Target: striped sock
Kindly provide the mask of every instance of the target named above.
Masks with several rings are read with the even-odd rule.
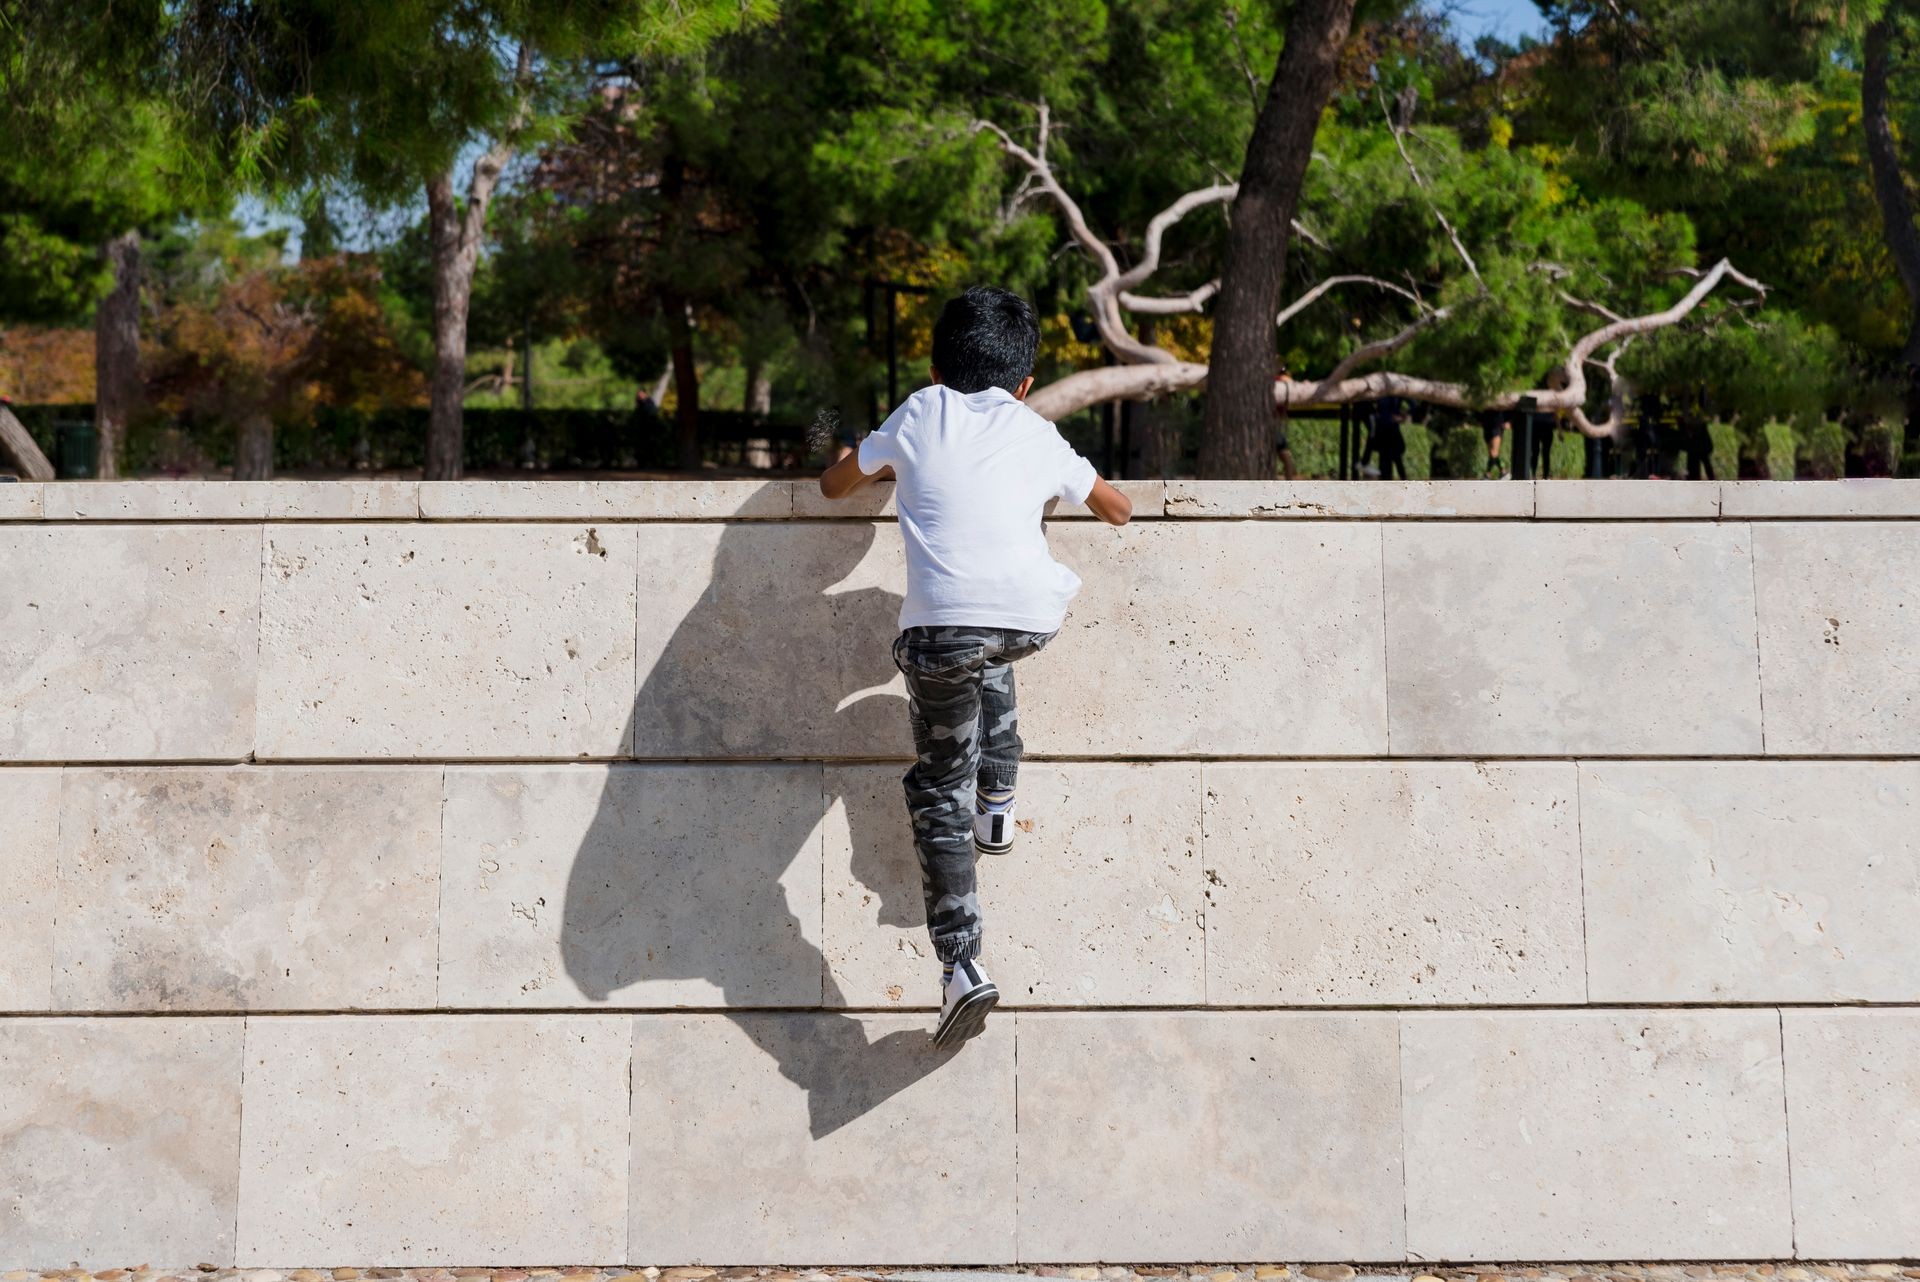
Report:
[[[993,790],[982,788],[977,790],[980,812],[985,813],[1002,813],[1011,807],[1015,796],[1015,789]]]
[[[943,963],[942,980],[942,984],[943,990],[951,981],[956,963],[949,961]]]

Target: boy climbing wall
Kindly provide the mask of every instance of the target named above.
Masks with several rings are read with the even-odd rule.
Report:
[[[975,875],[976,853],[1004,853],[1012,846],[1015,785],[1022,746],[1017,730],[1013,663],[1052,641],[1081,580],[1049,554],[1042,526],[1043,508],[1053,499],[1082,504],[1116,527],[1130,520],[1131,503],[1098,475],[1049,422],[1024,406],[1039,339],[1034,311],[1024,300],[1004,289],[975,286],[947,303],[934,329],[930,386],[912,394],[876,429],[820,477],[823,496],[839,500],[869,480],[893,478],[909,578],[892,655],[906,680],[917,759],[902,779],[922,873],[928,927],[942,971],[943,999],[934,1045],[961,1041],[979,1032],[999,993],[980,965],[982,922]]]

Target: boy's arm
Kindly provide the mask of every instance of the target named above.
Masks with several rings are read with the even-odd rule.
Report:
[[[1132,509],[1130,500],[1103,478],[1096,478],[1092,489],[1088,495],[1084,505],[1103,522],[1116,526],[1128,524]]]
[[[860,469],[858,448],[850,451],[827,469],[820,478],[819,485],[822,495],[829,500],[837,500],[845,497],[863,484],[874,480],[893,479],[894,473],[890,465],[882,467],[877,473],[867,474]]]

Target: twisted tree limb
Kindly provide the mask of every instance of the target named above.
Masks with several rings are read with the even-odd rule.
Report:
[[[1394,395],[1461,410],[1514,408],[1529,397],[1540,410],[1565,411],[1583,435],[1610,437],[1623,426],[1630,390],[1617,369],[1618,358],[1634,337],[1678,324],[1725,281],[1741,285],[1763,302],[1767,287],[1722,259],[1706,269],[1677,268],[1670,273],[1693,283],[1670,307],[1638,316],[1624,316],[1604,304],[1557,291],[1568,307],[1606,322],[1576,339],[1555,371],[1554,386],[1476,396],[1462,383],[1387,371],[1359,374],[1360,369],[1391,355],[1458,314],[1453,307],[1430,308],[1414,290],[1370,275],[1335,275],[1319,281],[1279,311],[1274,324],[1284,325],[1337,286],[1364,285],[1400,295],[1413,304],[1419,316],[1394,334],[1362,344],[1320,378],[1273,383],[1274,404],[1281,406],[1345,403]],[[1218,279],[1174,297],[1134,293],[1159,268],[1166,231],[1194,210],[1235,199],[1235,184],[1217,184],[1184,194],[1150,220],[1140,261],[1123,270],[1112,248],[1092,231],[1078,205],[1059,183],[1044,152],[1051,122],[1045,102],[1039,104],[1039,147],[1029,151],[993,121],[975,120],[972,130],[994,134],[1007,154],[1027,167],[1020,191],[1046,193],[1060,210],[1073,238],[1099,265],[1101,277],[1088,287],[1088,302],[1102,340],[1121,364],[1076,372],[1031,392],[1026,403],[1043,416],[1056,419],[1112,400],[1148,400],[1201,386],[1208,378],[1208,365],[1182,361],[1166,349],[1139,341],[1128,328],[1122,310],[1148,315],[1197,314],[1219,293]],[[1490,293],[1469,250],[1433,198],[1401,139],[1401,126],[1387,113],[1401,155],[1444,232],[1484,298]],[[1589,364],[1607,371],[1611,385],[1608,416],[1595,422],[1585,412]],[[1573,273],[1560,263],[1535,264],[1558,280]],[[1605,360],[1595,353],[1612,348]]]

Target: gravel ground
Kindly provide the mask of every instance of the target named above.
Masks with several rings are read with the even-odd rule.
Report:
[[[1767,1282],[1872,1282],[1879,1279],[1920,1280],[1920,1264],[1914,1263],[1747,1263],[1643,1264],[1620,1263],[1542,1266],[1487,1264],[1414,1270],[1340,1264],[1228,1266],[1029,1266],[994,1269],[806,1269],[673,1267],[621,1268],[342,1268],[281,1270],[218,1268],[206,1264],[174,1269],[132,1268],[0,1271],[0,1282],[548,1282],[854,1282],[996,1282],[1000,1279],[1064,1278],[1076,1282],[1521,1282],[1687,1282],[1692,1279],[1763,1280]]]

